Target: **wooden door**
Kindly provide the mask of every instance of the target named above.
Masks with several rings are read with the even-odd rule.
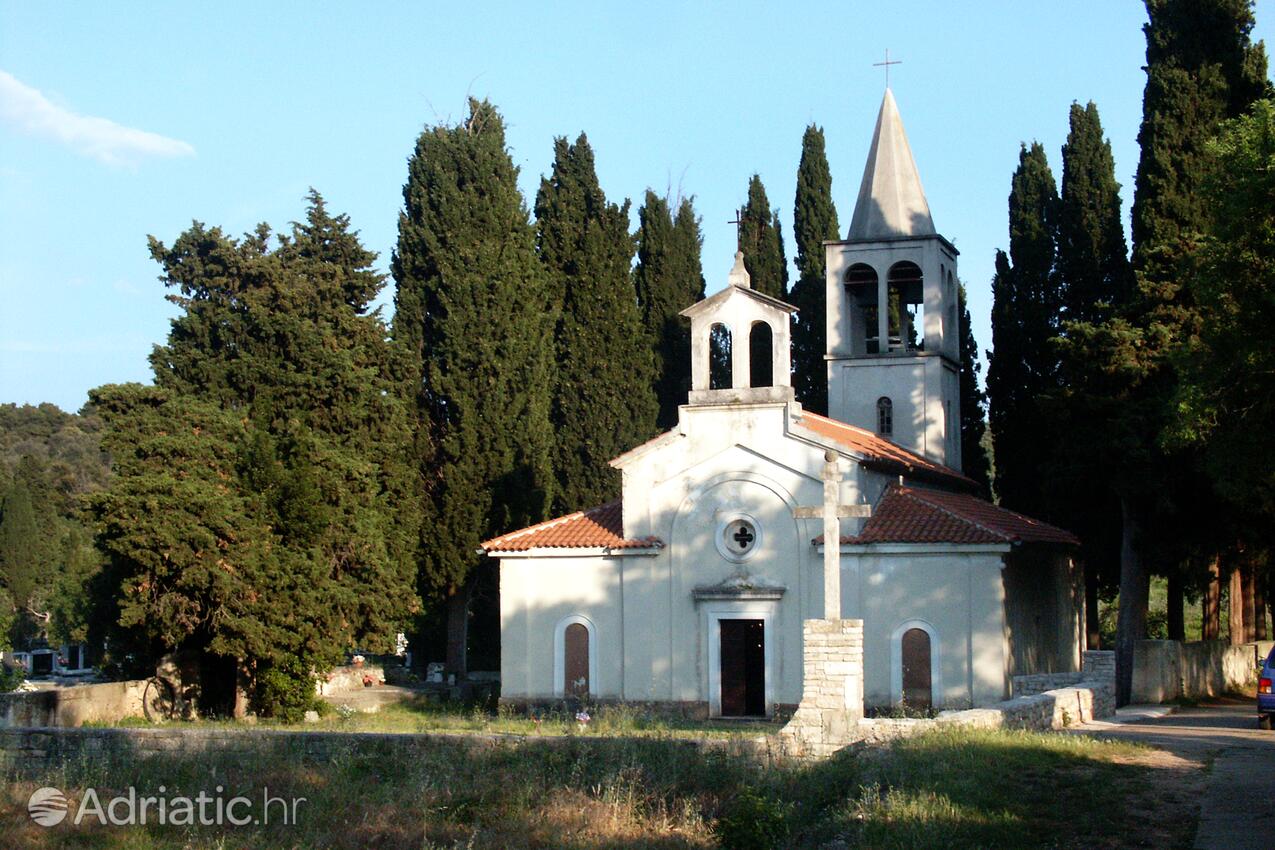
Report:
[[[720,652],[721,716],[750,717],[766,716],[765,689],[764,620],[724,619],[719,621],[720,631]]]
[[[902,635],[902,695],[904,704],[907,708],[922,711],[928,711],[932,708],[931,662],[931,643],[929,634],[921,628],[911,628]]]
[[[572,623],[566,627],[564,635],[564,695],[570,697],[588,698],[590,692],[589,669],[589,634],[587,628],[579,623]]]

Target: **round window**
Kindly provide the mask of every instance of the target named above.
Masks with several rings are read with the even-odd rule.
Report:
[[[750,557],[760,545],[760,532],[757,524],[751,517],[735,514],[720,524],[717,540],[717,546],[720,552],[730,560],[743,561]]]

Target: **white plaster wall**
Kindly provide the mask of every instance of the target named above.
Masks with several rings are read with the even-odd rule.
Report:
[[[957,374],[952,363],[936,355],[922,352],[916,353],[829,361],[829,401],[831,417],[876,432],[877,428],[877,400],[884,395],[891,398],[893,406],[893,442],[938,462],[950,465],[959,464],[959,441],[955,458],[951,458],[948,428],[949,408],[959,425],[959,398]]]
[[[585,616],[595,627],[589,653],[597,655],[597,679],[590,688],[598,698],[621,698],[624,642],[621,608],[623,600],[622,576],[625,558],[599,557],[504,557],[500,566],[502,641],[502,697],[510,698],[552,699],[555,695],[554,670],[554,645],[556,625],[567,616]]]
[[[881,547],[878,552],[867,546],[863,552],[843,554],[843,616],[864,619],[864,696],[866,706],[890,706],[898,700],[892,686],[893,638],[898,626],[912,620],[924,621],[938,634],[941,693],[935,692],[935,703],[955,708],[988,704],[1004,699],[1008,692],[1002,610],[1001,557],[998,552],[926,553],[919,547]]]

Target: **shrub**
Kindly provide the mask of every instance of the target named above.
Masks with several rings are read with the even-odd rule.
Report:
[[[294,657],[284,657],[260,669],[256,678],[254,693],[255,710],[261,715],[289,723],[296,723],[302,721],[307,710],[319,710],[319,701],[316,694],[316,680],[310,665],[305,659]]]
[[[725,810],[712,827],[714,834],[725,850],[769,850],[782,846],[790,831],[788,821],[789,807],[775,800],[760,794],[750,788],[745,787],[726,805]]]
[[[10,667],[8,664],[0,663],[0,693],[14,691],[21,685],[25,678],[25,672],[23,668],[19,667]]]

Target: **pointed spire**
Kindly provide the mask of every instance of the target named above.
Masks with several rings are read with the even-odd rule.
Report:
[[[892,92],[887,88],[883,99],[848,236],[848,240],[868,240],[897,237],[932,235],[936,233],[917,169]]]
[[[734,264],[728,276],[728,284],[738,286],[745,288],[750,288],[750,276],[744,264],[744,256],[742,251],[736,250]]]

